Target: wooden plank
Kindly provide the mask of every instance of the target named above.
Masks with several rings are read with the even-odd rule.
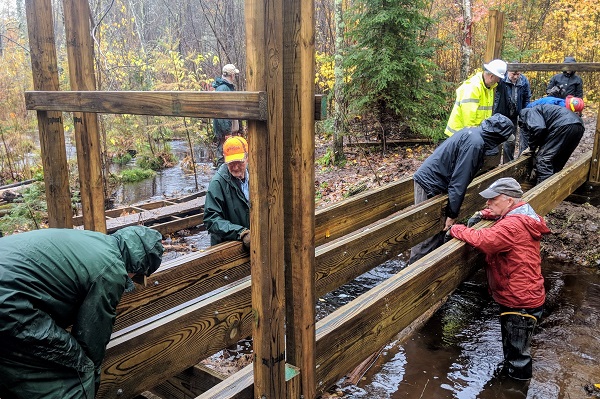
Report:
[[[320,245],[324,244],[388,216],[409,206],[414,203],[414,184],[412,176],[393,183],[357,195],[317,211],[315,215],[315,244]]]
[[[283,97],[285,56],[283,46],[283,0],[245,0],[247,83],[249,90],[265,90],[268,100],[267,121],[248,121],[249,152],[251,189],[250,194],[251,204],[250,231],[252,245],[250,253],[253,280],[252,289],[252,309],[254,313],[253,337],[255,396],[272,399],[285,397],[285,296],[284,221],[283,198],[285,191],[283,185],[283,120],[284,110]]]
[[[170,234],[186,229],[194,228],[198,226],[201,226],[200,230],[204,230],[203,224],[203,208],[199,208],[198,214],[189,216],[166,222],[157,224],[153,224],[150,228],[158,231],[165,237]]]
[[[27,110],[45,110],[121,114],[131,114],[165,116],[181,116],[215,118],[225,118],[266,120],[266,98],[262,92],[248,92],[236,91],[235,94],[224,92],[186,92],[182,91],[170,92],[105,91],[89,92],[82,94],[78,91],[61,92],[49,91],[25,91],[26,106]],[[322,108],[323,95],[314,95],[314,121],[325,119]],[[139,104],[136,102],[150,100],[148,103]]]
[[[588,179],[591,183],[600,183],[600,109],[599,107],[597,118],[596,128],[595,132],[593,149],[589,174]]]
[[[200,191],[192,194],[168,200],[162,200],[139,203],[128,206],[124,206],[107,210],[104,213],[106,218],[112,218],[122,216],[120,215],[133,212],[138,208],[142,210],[150,210],[159,208],[170,205],[186,202],[206,195],[206,191]],[[73,217],[73,225],[76,226],[83,224],[83,217],[80,215]]]
[[[500,58],[502,48],[502,44],[504,28],[504,18],[505,14],[501,11],[497,10],[490,10],[489,13],[488,27],[484,60],[487,63],[493,60]]]
[[[253,397],[253,364],[250,364],[228,378],[210,390],[195,398],[196,399],[242,399],[248,399]]]
[[[315,305],[316,301],[315,286],[315,188],[314,165],[315,143],[315,124],[311,117],[315,114],[314,87],[315,74],[314,69],[315,57],[314,38],[315,34],[314,21],[314,1],[291,0],[284,2],[283,22],[284,52],[284,87],[282,100],[285,105],[283,130],[284,190],[287,194],[284,199],[285,274],[286,326],[285,331],[286,361],[297,366],[304,371],[286,383],[287,398],[300,398],[300,392],[307,398],[315,398]]]
[[[25,91],[26,109],[31,110],[61,111],[164,116],[261,120],[266,120],[266,97],[264,92],[253,91],[217,92],[155,91],[151,92],[135,91],[78,91],[64,92],[42,91]]]
[[[107,221],[107,231],[110,233],[127,226],[154,223],[165,219],[174,214],[191,213],[195,213],[200,214],[205,202],[205,197],[200,197],[190,201],[173,205],[166,206],[145,211],[117,217]]]
[[[508,63],[508,71],[564,71],[568,70],[580,72],[596,72],[600,71],[600,63],[596,62],[579,62],[575,63]]]
[[[79,178],[81,203],[85,229],[106,233],[106,221],[104,215],[104,189],[102,175],[102,168],[101,147],[97,114],[76,112],[73,116]],[[69,70],[69,81],[72,90],[96,90],[96,85],[94,68],[93,45],[90,33],[90,8],[87,0],[63,0],[66,42]]]
[[[44,110],[37,112],[41,154],[44,173],[49,227],[64,228],[69,228],[73,227],[71,219],[72,215],[68,168],[62,114],[58,112],[48,112]],[[34,88],[38,90],[59,90],[58,72],[54,32],[54,24],[51,0],[32,0],[25,2]]]
[[[224,343],[228,346],[251,334],[254,317],[252,307],[250,289],[250,278],[246,277],[208,295],[189,301],[183,305],[164,312],[151,319],[113,333],[103,364],[102,380],[96,397],[122,399],[130,398],[152,386],[155,386],[198,362],[209,354],[219,351]]]
[[[209,390],[227,378],[227,376],[203,365],[196,365],[183,371],[183,372],[152,388],[151,392],[167,399],[193,398]]]
[[[209,251],[186,254],[162,265],[158,271],[148,278],[150,284],[146,287],[141,287],[130,293],[125,293],[117,308],[117,318],[113,331],[119,331],[132,326],[147,319],[152,319],[161,313],[181,305],[191,300],[223,287],[234,281],[250,276],[250,268],[248,254],[239,242],[230,242],[211,247]]]

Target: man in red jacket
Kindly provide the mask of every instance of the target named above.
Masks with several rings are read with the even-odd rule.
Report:
[[[529,380],[532,376],[532,361],[530,351],[532,333],[537,322],[541,316],[545,299],[544,279],[541,272],[540,242],[542,235],[551,233],[542,217],[536,214],[532,207],[520,199],[523,193],[520,185],[514,178],[500,178],[487,189],[479,194],[486,199],[487,208],[477,213],[471,220],[473,224],[482,219],[497,219],[496,223],[491,227],[479,230],[462,225],[453,225],[450,232],[453,237],[466,242],[486,254],[486,271],[490,294],[500,306],[500,318],[504,359],[504,369],[510,377],[520,380]]]

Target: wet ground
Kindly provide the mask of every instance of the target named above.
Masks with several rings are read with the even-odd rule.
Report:
[[[545,261],[543,267],[548,295],[544,316],[535,333],[532,350],[534,361],[533,378],[529,384],[518,383],[498,375],[496,366],[503,360],[497,308],[487,293],[484,274],[480,272],[462,284],[443,307],[420,329],[404,342],[392,342],[384,350],[376,363],[366,374],[358,385],[337,389],[344,398],[437,398],[483,399],[502,398],[535,398],[539,399],[600,397],[600,391],[592,385],[600,382],[600,279],[600,273],[594,268],[585,268],[570,264]],[[328,306],[338,306],[356,297],[356,283],[329,294],[320,300],[320,316],[328,313]],[[388,273],[393,273],[403,267],[404,261],[400,259],[389,262],[358,278],[358,287],[363,281],[367,286]]]

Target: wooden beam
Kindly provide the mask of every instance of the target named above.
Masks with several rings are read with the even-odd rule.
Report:
[[[333,240],[386,217],[407,207],[414,203],[414,182],[411,176],[396,182],[387,184],[379,188],[362,193],[317,211],[315,217],[315,242],[317,246]]]
[[[588,179],[590,182],[595,184],[600,183],[600,107],[598,110],[597,120],[594,139],[593,149],[589,174]]]
[[[155,394],[167,399],[193,398],[209,390],[227,378],[227,376],[203,365],[196,365],[185,370],[181,373],[154,387],[150,391]]]
[[[415,245],[442,230],[445,210],[447,202],[447,195],[435,197],[416,206],[412,206],[385,219],[376,222],[360,231],[349,234],[338,240],[318,247],[316,251],[317,271],[317,296],[332,290]],[[480,208],[481,204],[479,193],[489,186],[492,182],[501,177],[513,176],[519,181],[525,178],[530,159],[522,157],[475,179],[468,188],[458,219],[467,217]]]
[[[40,145],[46,194],[49,227],[64,228],[72,228],[72,223],[71,199],[69,185],[69,179],[63,123],[61,112],[48,112],[48,110],[37,111]],[[53,14],[51,0],[31,0],[25,2],[34,88],[38,90],[59,90],[58,70],[55,43]]]
[[[255,396],[267,399],[280,399],[286,397],[285,374],[285,293],[284,220],[283,199],[285,192],[283,185],[283,122],[284,108],[283,99],[284,75],[283,22],[283,0],[245,0],[245,11],[247,72],[247,85],[250,90],[265,91],[268,99],[267,121],[248,121],[251,214],[250,221],[251,249],[250,254],[253,283],[252,287],[253,337]]]
[[[287,398],[300,398],[300,390],[305,398],[315,398],[315,305],[316,301],[315,286],[315,191],[314,177],[315,125],[312,117],[315,113],[314,76],[315,51],[314,44],[314,1],[292,0],[284,2],[283,22],[284,52],[283,62],[284,72],[284,88],[283,92],[284,114],[283,135],[284,165],[284,215],[286,222],[284,228],[285,254],[286,346],[287,362],[298,366],[303,371],[287,385]]]
[[[26,109],[42,111],[84,112],[114,114],[128,114],[162,116],[208,118],[221,118],[255,120],[266,121],[267,101],[265,92],[252,92],[246,91],[224,92],[149,91],[145,92],[139,91],[42,91],[25,91]],[[314,120],[320,120],[324,118],[321,107],[324,96],[315,94],[314,101]]]
[[[179,307],[168,309],[154,318],[114,333],[107,347],[107,351],[103,364],[102,380],[96,397],[121,399],[132,398],[138,393],[158,384],[192,366],[207,356],[221,350],[224,342],[228,346],[238,342],[241,338],[250,335],[255,318],[252,308],[250,289],[250,278],[246,277],[219,290],[192,300]]]
[[[575,63],[508,63],[508,71],[564,71],[568,70],[580,72],[596,72],[600,71],[600,63],[595,62],[585,63],[587,62]]]
[[[210,251],[186,254],[162,265],[158,271],[148,278],[149,283],[147,287],[141,287],[130,293],[125,293],[117,308],[117,319],[113,329],[115,332],[130,328],[138,323],[157,318],[159,314],[169,309],[176,308],[187,302],[219,289],[235,281],[248,277],[250,273],[248,254],[238,242],[230,242],[211,247]]]
[[[36,91],[27,91],[25,95],[27,109],[34,110],[84,112],[118,114],[129,114],[163,116],[219,118],[266,120],[266,96],[264,92],[245,92],[241,91],[229,92],[216,92],[154,91],[150,92],[134,91],[74,91],[70,92]]]
[[[79,177],[81,202],[85,229],[106,233],[106,220],[104,216],[104,189],[102,175],[102,169],[101,148],[97,115],[90,113],[78,113],[73,115]],[[96,90],[96,85],[94,68],[93,45],[91,36],[89,0],[63,0],[66,42],[69,70],[69,80],[72,90]]]
[[[488,63],[494,59],[500,58],[502,46],[504,27],[504,13],[498,10],[490,10],[489,15],[487,37],[485,53],[484,58],[484,62]]]

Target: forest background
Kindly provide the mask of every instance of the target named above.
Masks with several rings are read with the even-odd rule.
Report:
[[[378,134],[437,139],[441,137],[454,99],[454,90],[461,81],[483,67],[490,9],[505,12],[504,42],[501,57],[510,62],[562,62],[564,56],[575,56],[579,62],[598,62],[600,43],[600,2],[593,0],[568,1],[564,0],[457,0],[451,3],[441,0],[315,0],[315,92],[327,95],[328,119],[317,124],[319,135],[331,141],[331,148],[318,161],[322,163],[343,162],[343,144],[359,132],[351,127],[357,123],[378,130]],[[98,90],[165,90],[208,91],[225,64],[233,62],[241,72],[236,81],[236,90],[246,90],[244,0],[90,0],[91,22]],[[0,185],[42,176],[36,114],[25,109],[24,92],[33,89],[24,0],[1,0],[0,5],[0,178]],[[107,166],[110,162],[127,163],[135,150],[138,164],[145,170],[170,166],[173,161],[168,142],[176,137],[186,139],[191,145],[210,147],[213,140],[212,121],[208,119],[176,118],[129,115],[99,115],[105,179],[110,176]],[[60,86],[62,91],[70,88],[61,0],[52,0],[54,16]],[[527,72],[534,98],[542,97],[552,72]],[[586,104],[597,103],[600,83],[591,73],[582,73]],[[64,115],[65,133],[72,141],[73,125],[68,113]],[[73,185],[77,185],[76,160],[71,160]]]

